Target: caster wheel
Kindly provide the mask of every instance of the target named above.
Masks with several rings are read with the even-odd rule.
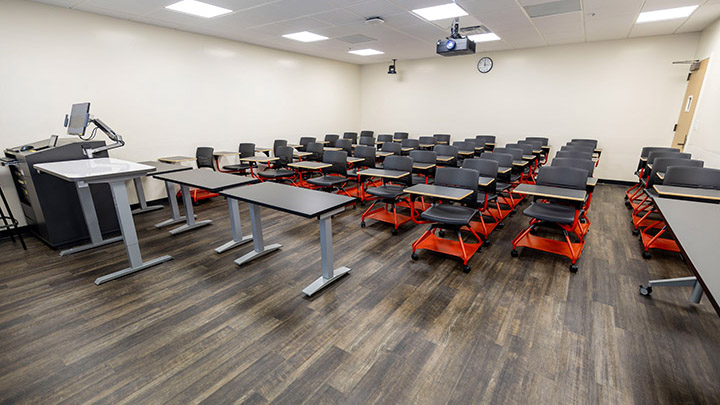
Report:
[[[643,296],[650,296],[652,292],[652,287],[645,287],[642,285],[640,285],[639,288],[639,293]]]
[[[487,240],[483,241],[483,246],[487,247],[491,245],[491,244],[490,240],[485,239]]]
[[[511,217],[515,215],[516,211],[517,210],[514,210],[510,212],[509,215]]]
[[[360,228],[365,228],[366,226],[366,224],[363,220],[360,225],[362,227]]]
[[[626,201],[630,198],[626,195],[625,194],[624,198]]]
[[[471,267],[467,265],[463,265],[462,269],[464,273],[469,273],[471,269]]]
[[[515,249],[514,248],[511,252],[511,256],[517,258],[519,256],[519,252]]]
[[[441,237],[445,237],[445,232],[444,230],[440,230],[438,233],[438,236]]]
[[[398,230],[396,229],[392,229],[391,233],[394,237],[395,236],[398,234]]]
[[[504,223],[499,223],[497,226],[498,229],[503,229],[504,227]]]
[[[577,273],[577,272],[579,268],[576,264],[571,264],[569,268],[570,272],[573,273]]]
[[[418,260],[418,254],[416,252],[412,252],[411,255],[411,259],[414,261]]]
[[[638,229],[633,229],[632,232],[633,236],[638,236],[640,232],[640,230]]]
[[[583,218],[582,217],[579,221],[580,223],[585,224],[587,221]]]
[[[650,252],[649,251],[645,251],[642,253],[642,257],[645,259],[650,259],[652,256]]]
[[[630,208],[631,210],[632,206],[630,202],[631,201],[627,201],[626,200],[625,205],[629,210]]]
[[[363,207],[367,204],[363,201],[361,201],[360,204],[360,206],[364,206]]]

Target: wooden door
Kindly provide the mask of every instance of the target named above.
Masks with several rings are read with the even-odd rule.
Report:
[[[695,110],[709,60],[709,58],[701,61],[699,69],[690,73],[688,79],[687,89],[684,97],[672,144],[672,147],[678,148],[682,151],[688,136],[692,123]]]

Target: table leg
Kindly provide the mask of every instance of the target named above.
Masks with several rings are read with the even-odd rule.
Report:
[[[653,280],[649,281],[648,286],[651,287],[655,287],[659,286],[664,287],[686,287],[690,286],[694,288],[691,294],[690,301],[694,303],[699,303],[702,297],[703,293],[703,289],[701,285],[693,275],[689,277],[685,277],[668,279]]]
[[[339,209],[325,214],[321,216],[319,221],[320,225],[321,255],[322,276],[306,287],[303,291],[305,295],[310,296],[349,272],[351,269],[344,266],[333,269],[334,265],[334,255],[332,243],[332,227],[331,223],[332,215],[342,212],[344,208]]]
[[[147,262],[143,262],[139,247],[138,240],[127,194],[127,190],[124,181],[117,181],[110,184],[117,214],[130,265],[128,268],[100,277],[95,280],[95,284],[98,285],[132,273],[140,271],[172,259],[168,254],[151,260]]]
[[[158,210],[164,207],[161,205],[156,205],[148,206],[144,192],[141,177],[137,177],[132,179],[135,186],[136,192],[140,206],[140,208],[133,210],[132,213],[135,214],[143,213]]]
[[[186,224],[171,230],[168,232],[174,235],[200,227],[210,224],[212,220],[195,221],[195,216],[193,210],[193,206],[192,199],[190,195],[190,191],[188,185],[181,185]]]
[[[235,260],[236,265],[241,265],[274,251],[282,247],[280,244],[273,244],[266,246],[264,244],[262,229],[262,224],[261,220],[260,207],[254,204],[249,204],[250,214],[251,218],[252,236],[254,244],[254,250],[246,254]]]
[[[79,198],[81,207],[91,240],[91,243],[84,245],[60,251],[60,256],[64,256],[111,244],[122,240],[122,236],[102,240],[102,236],[89,184],[81,181],[75,183]]]
[[[178,223],[185,221],[185,217],[180,215],[176,197],[175,193],[174,184],[169,182],[165,181],[165,186],[171,211],[171,219],[166,220],[156,224],[154,226],[159,229],[166,226]]]
[[[244,244],[254,239],[252,235],[243,236],[242,232],[238,206],[238,201],[231,198],[226,198],[229,207],[230,219],[233,236],[233,240],[230,241],[215,249],[215,252],[219,254]]]

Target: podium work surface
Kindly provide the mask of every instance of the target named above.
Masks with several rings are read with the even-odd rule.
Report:
[[[350,268],[344,266],[334,269],[334,256],[332,244],[332,227],[331,223],[332,215],[342,212],[345,206],[353,202],[354,198],[275,183],[263,183],[229,189],[219,193],[227,198],[249,203],[252,231],[252,237],[254,244],[254,250],[235,260],[236,264],[241,265],[278,249],[282,246],[277,243],[265,246],[262,233],[262,227],[260,207],[273,209],[307,218],[318,217],[320,225],[321,258],[322,276],[303,290],[304,295],[310,296],[349,272]]]
[[[61,251],[62,256],[91,249],[120,241],[124,242],[131,267],[97,278],[94,283],[100,284],[153,266],[172,259],[169,255],[162,256],[146,262],[142,260],[139,245],[128,198],[125,181],[143,176],[156,169],[154,167],[133,162],[111,158],[97,158],[80,160],[44,163],[35,165],[35,169],[40,171],[75,183],[83,213],[91,239],[90,244]],[[90,191],[89,184],[108,183],[113,197],[122,235],[114,238],[102,239],[97,216]]]

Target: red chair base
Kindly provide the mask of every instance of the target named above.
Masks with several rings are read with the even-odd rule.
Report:
[[[219,194],[211,192],[206,190],[200,189],[192,189],[190,192],[192,201],[195,203],[202,200],[211,198],[219,196]],[[177,198],[181,198],[183,192],[179,191],[176,195]]]
[[[482,246],[482,242],[474,243],[469,243],[463,242],[461,236],[457,241],[443,238],[435,235],[436,228],[431,228],[424,233],[419,239],[412,244],[412,250],[413,254],[419,249],[429,250],[453,256],[458,257],[462,260],[466,266],[469,260]],[[472,228],[468,228],[480,242],[480,238]]]
[[[530,234],[531,226],[526,229],[517,236],[513,241],[513,251],[519,247],[525,247],[564,256],[570,258],[573,264],[575,264],[583,249],[585,242],[578,234],[571,229],[573,225],[566,227],[560,226],[566,231],[575,233],[579,238],[580,242],[571,242],[568,236],[565,236],[565,241],[555,240]]]
[[[373,210],[373,206],[369,207],[362,215],[361,219],[363,226],[366,219],[373,219],[382,222],[393,224],[395,230],[397,230],[399,226],[407,222],[411,221],[412,218],[409,216],[397,213],[397,207],[395,207],[393,211],[389,211],[387,205],[384,207],[377,208]]]
[[[652,224],[641,231],[641,239],[643,246],[645,252],[649,252],[649,249],[659,249],[674,252],[680,252],[679,247],[674,239],[662,238],[661,236],[665,233],[666,225],[660,221],[656,221],[656,223]],[[654,235],[652,235],[647,231],[650,229],[656,229],[661,226],[663,227]]]

